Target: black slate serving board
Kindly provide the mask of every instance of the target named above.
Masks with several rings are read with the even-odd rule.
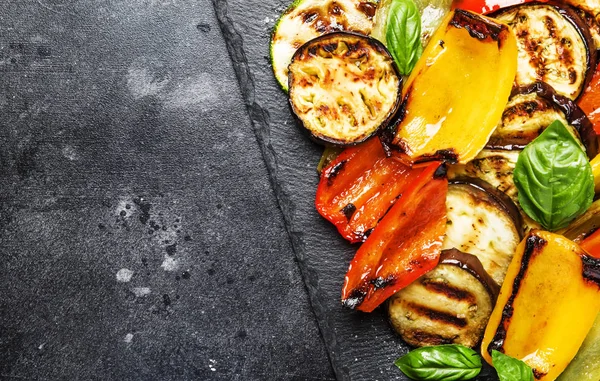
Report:
[[[222,31],[225,37],[261,149],[269,171],[279,204],[284,214],[286,227],[299,263],[336,376],[341,380],[408,380],[393,364],[394,360],[409,350],[408,346],[392,332],[382,311],[366,314],[345,309],[341,306],[340,297],[342,282],[349,262],[358,246],[349,244],[338,235],[334,227],[319,216],[314,207],[314,198],[318,179],[316,167],[323,148],[308,140],[296,125],[288,105],[286,96],[279,88],[273,76],[269,60],[269,40],[271,31],[280,14],[291,2],[284,0],[213,0]],[[477,380],[490,381],[498,379],[492,369],[486,365]]]
[[[0,0],[0,380],[333,380],[333,376],[279,210],[211,2],[207,0]]]

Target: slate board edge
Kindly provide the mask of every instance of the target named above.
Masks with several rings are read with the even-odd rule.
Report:
[[[292,230],[289,209],[293,207],[291,201],[277,181],[277,164],[275,152],[269,142],[269,113],[254,101],[255,89],[253,77],[249,69],[244,48],[242,35],[237,31],[232,20],[228,15],[228,4],[226,0],[212,0],[219,25],[226,44],[242,92],[242,96],[245,102],[259,147],[269,174],[269,179],[277,200],[280,209],[282,213],[287,234],[290,239],[293,252],[299,264],[300,271],[302,275],[312,309],[316,317],[320,333],[323,338],[331,364],[337,379],[346,380],[350,378],[342,364],[337,364],[338,360],[336,355],[337,341],[324,309],[314,291],[317,283],[310,271],[306,270],[303,251],[300,244],[300,239]]]

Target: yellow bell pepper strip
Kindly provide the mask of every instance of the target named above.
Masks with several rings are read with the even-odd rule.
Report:
[[[595,193],[600,193],[600,154],[597,154],[590,162],[590,164],[592,168],[592,172],[594,177],[595,191]]]
[[[596,319],[592,328],[589,332],[586,338],[575,357],[570,363],[563,373],[559,376],[558,381],[596,381],[600,380],[600,313]]]
[[[517,48],[516,41],[508,26],[492,19],[462,10],[456,10],[449,13],[432,37],[404,86],[400,121],[391,125],[384,134],[385,140],[394,147],[406,153],[412,161],[441,160],[463,163],[471,161],[485,145],[500,119],[510,94],[517,67]]]
[[[560,235],[539,230],[532,230],[524,240],[520,243],[509,267],[496,304],[486,328],[482,344],[482,355],[491,365],[491,350],[497,350],[527,363],[533,370],[536,380],[554,381],[574,357],[593,324],[600,310],[600,260],[589,255],[575,243]]]

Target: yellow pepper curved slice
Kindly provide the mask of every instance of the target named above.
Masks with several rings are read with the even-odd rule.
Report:
[[[508,26],[493,19],[462,10],[456,10],[449,13],[432,37],[423,54],[408,79],[403,89],[403,118],[388,130],[387,140],[410,156],[412,161],[424,161],[430,159],[442,159],[452,162],[465,163],[473,159],[485,145],[500,119],[510,94],[517,67],[517,48],[516,41]]]
[[[557,234],[536,230],[532,230],[524,240],[520,243],[509,267],[496,304],[486,328],[481,348],[483,357],[491,364],[490,351],[497,350],[523,361],[532,367],[536,380],[554,381],[574,357],[592,326],[600,310],[600,260],[589,255],[575,243]]]

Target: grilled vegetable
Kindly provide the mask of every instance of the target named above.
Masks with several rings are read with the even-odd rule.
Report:
[[[499,287],[521,236],[521,217],[515,204],[504,194],[477,178],[450,181],[446,198],[447,218],[446,236],[442,245],[443,251],[438,266],[392,297],[388,305],[388,313],[393,327],[410,345],[418,346],[454,343],[473,347],[478,344],[496,299]]]
[[[539,82],[515,88],[512,92],[511,97],[502,115],[501,121],[485,147],[493,149],[522,149],[540,134],[548,126],[555,120],[560,120],[583,146],[590,159],[595,157],[598,153],[598,140],[592,124],[581,109],[571,100],[558,94],[548,85],[542,82]]]
[[[489,273],[496,283],[501,284],[516,247],[520,241],[522,234],[522,219],[517,207],[506,195],[481,180],[473,179],[452,180],[449,188],[446,202],[447,210],[447,224],[446,235],[442,247],[444,249],[456,248],[461,251],[469,253],[478,257],[487,273]]]
[[[534,0],[453,0],[452,5],[452,9],[461,9],[471,11],[476,13],[485,14],[499,9],[517,4],[523,3]]]
[[[566,367],[577,352],[600,310],[600,260],[587,255],[578,245],[559,235],[542,231],[534,230],[520,243],[510,265],[497,302],[486,329],[482,345],[482,354],[488,363],[491,363],[491,351],[496,350],[523,361],[533,368],[535,379],[549,381],[555,379]]]
[[[499,287],[484,269],[480,261],[476,256],[452,249],[443,251],[438,265],[409,286],[395,294],[389,299],[388,308],[389,319],[392,326],[408,344],[418,347],[445,344],[458,344],[473,347],[479,343],[496,299]]]
[[[375,39],[350,33],[339,32],[325,35],[310,41],[297,50],[289,67],[290,101],[293,111],[313,138],[328,143],[343,145],[359,143],[370,137],[391,118],[396,111],[400,101],[400,78],[396,71],[392,58],[382,44]]]
[[[376,6],[374,2],[367,0],[296,0],[282,15],[277,22],[272,35],[270,49],[272,67],[277,80],[284,91],[288,91],[288,67],[294,54],[298,48],[308,41],[324,34],[340,31],[351,31],[367,35],[371,32],[373,18]]]
[[[580,216],[573,221],[567,228],[558,231],[556,232],[565,236],[565,237],[578,243],[579,243],[585,239],[600,227],[600,200],[597,200]]]
[[[317,171],[320,175],[325,167],[326,168],[343,150],[343,147],[333,146],[326,146],[323,152],[320,160],[317,166]]]
[[[493,187],[509,196],[515,203],[517,200],[517,191],[513,179],[513,173],[518,157],[520,150],[516,149],[511,150],[497,149],[484,149],[471,161],[465,164],[458,164],[449,166],[448,175],[449,179],[460,177],[478,178],[488,183]]]
[[[368,235],[398,198],[421,174],[424,168],[411,168],[393,156],[387,156],[378,138],[373,138],[368,141],[356,146],[347,148],[323,170],[316,194],[316,208],[321,215],[335,225],[342,236],[352,242],[360,242],[365,240]]]
[[[600,134],[600,64],[599,64],[589,85],[580,99],[579,98],[578,104],[585,113],[591,122],[595,131]]]
[[[516,70],[517,52],[515,39],[507,26],[487,18],[463,11],[457,10],[448,14],[432,37],[403,89],[403,104],[399,115],[400,121],[391,125],[384,135],[385,142],[406,153],[414,161],[442,159],[452,162],[464,163],[472,160],[484,146],[494,129],[508,98]]]
[[[580,244],[581,248],[585,250],[589,254],[594,257],[600,258],[600,230],[596,229],[593,233],[586,237]]]
[[[546,82],[560,94],[574,100],[580,95],[590,81],[596,61],[595,46],[587,26],[572,8],[565,5],[546,3],[531,2],[501,9],[491,14],[495,18],[509,24],[516,38],[519,49],[519,58],[517,74],[515,80],[516,85],[520,86],[538,82]]]
[[[591,329],[588,333],[576,356],[569,364],[563,373],[558,377],[557,381],[595,381],[600,380],[600,313],[596,319]]]
[[[345,306],[366,312],[370,312],[392,295],[435,267],[438,263],[446,222],[446,205],[447,181],[442,172],[438,170],[439,163],[435,162],[430,164],[402,195],[379,223],[366,241],[360,248],[351,262],[346,276],[342,292],[342,301]]]

